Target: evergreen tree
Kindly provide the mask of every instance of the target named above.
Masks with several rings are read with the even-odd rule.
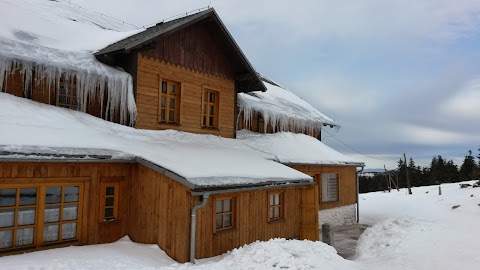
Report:
[[[446,179],[450,180],[448,181],[450,182],[458,182],[460,181],[458,169],[458,166],[454,164],[453,160],[448,160],[445,167]]]
[[[476,179],[477,175],[477,164],[474,157],[472,156],[472,152],[473,151],[469,150],[467,155],[464,160],[463,164],[461,165],[460,172],[460,176],[461,180],[471,180]]]
[[[412,157],[411,157],[408,164],[408,170],[411,183],[412,186],[420,186],[424,185],[424,184],[421,178],[421,172],[419,168],[420,167],[415,166],[415,163]]]
[[[447,177],[445,171],[445,161],[441,155],[432,158],[432,160],[430,170],[430,185],[435,184],[439,184],[444,183],[447,181]]]

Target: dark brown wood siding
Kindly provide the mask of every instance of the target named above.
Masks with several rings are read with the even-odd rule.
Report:
[[[234,75],[233,61],[232,57],[228,57],[225,41],[219,38],[224,36],[216,32],[218,27],[213,22],[203,21],[160,38],[146,48],[139,51],[149,57],[199,72],[228,79],[233,79]]]

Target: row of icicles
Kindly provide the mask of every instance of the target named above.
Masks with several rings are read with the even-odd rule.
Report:
[[[9,89],[3,89],[8,77],[14,75],[17,71],[23,78],[23,88],[24,96],[30,97],[32,93],[32,88],[35,90],[48,91],[49,97],[52,91],[59,91],[61,81],[68,85],[75,84],[78,108],[79,111],[86,112],[88,103],[98,102],[100,103],[102,118],[113,122],[117,122],[121,124],[133,126],[137,114],[136,107],[133,95],[133,85],[132,78],[128,73],[120,71],[116,72],[106,72],[102,74],[90,71],[78,71],[67,70],[57,66],[46,66],[37,64],[32,62],[15,59],[0,59],[0,92],[8,92]]]

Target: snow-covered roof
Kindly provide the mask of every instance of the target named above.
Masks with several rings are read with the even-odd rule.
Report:
[[[244,114],[244,120],[249,124],[254,113],[259,113],[263,116],[265,127],[269,125],[281,131],[303,132],[306,131],[318,130],[325,125],[334,126],[338,128],[341,127],[336,121],[320,112],[311,105],[290,91],[282,87],[276,83],[262,76],[263,82],[267,89],[267,92],[257,91],[238,94],[238,104],[241,110]]]
[[[327,165],[347,165],[362,166],[363,162],[358,161],[339,152],[331,148],[320,141],[310,136],[303,134],[297,134],[289,132],[281,132],[270,134],[257,133],[246,130],[241,130],[237,132],[237,139],[255,149],[275,156],[276,160],[285,164],[304,164]]]
[[[0,92],[0,143],[18,151],[25,147],[36,147],[37,152],[42,147],[105,149],[118,151],[141,158],[164,168],[182,177],[194,187],[245,185],[255,184],[262,185],[299,182],[307,184],[312,182],[311,177],[274,161],[272,156],[252,149],[238,140],[209,135],[201,135],[169,130],[165,131],[139,130],[109,122],[81,112],[71,110],[35,102]]]
[[[2,0],[0,3],[1,14],[0,19],[0,37],[20,41],[51,48],[70,51],[96,51],[112,43],[138,32],[136,27],[101,14],[86,10],[74,4],[69,3],[70,1],[25,0]]]
[[[3,13],[0,17],[0,92],[6,76],[16,71],[20,72],[25,77],[24,92],[30,91],[29,86],[33,79],[38,83],[42,80],[48,84],[48,91],[58,90],[61,77],[67,80],[76,80],[79,109],[85,111],[89,100],[98,99],[103,106],[104,91],[108,91],[106,104],[107,114],[103,117],[108,117],[119,114],[121,123],[132,124],[136,117],[136,108],[133,93],[133,87],[131,75],[120,69],[108,66],[100,62],[94,57],[93,52],[109,44],[138,32],[133,27],[101,15],[86,11],[65,1],[5,0],[0,2],[0,9]],[[126,32],[120,32],[116,30],[130,30]]]

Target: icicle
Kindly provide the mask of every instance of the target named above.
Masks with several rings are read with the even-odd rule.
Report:
[[[51,91],[59,91],[62,76],[68,86],[76,81],[76,91],[79,110],[85,112],[89,101],[95,100],[99,101],[102,113],[101,117],[112,121],[117,120],[122,124],[133,125],[137,115],[135,99],[133,93],[133,81],[131,76],[127,73],[99,62],[90,52],[71,52],[48,48],[36,45],[0,38],[0,91],[3,91],[3,85],[8,76],[17,72],[24,76],[24,93],[29,96],[33,80],[36,86],[44,85],[43,92],[47,87],[50,104]],[[104,112],[104,101],[105,93],[107,96],[106,107]],[[119,119],[115,119],[118,115]]]

